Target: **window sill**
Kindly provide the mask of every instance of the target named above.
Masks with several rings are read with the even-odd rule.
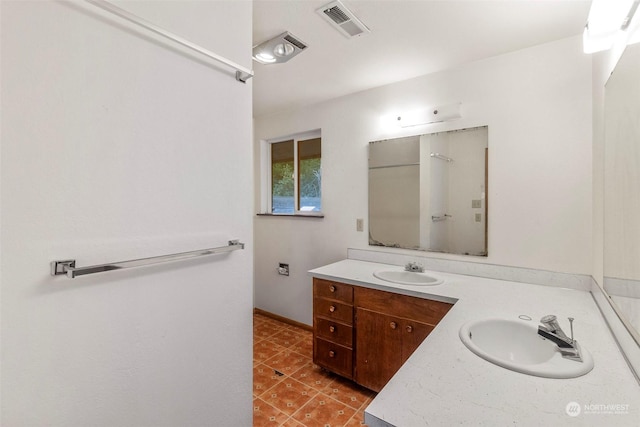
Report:
[[[287,217],[310,218],[324,218],[324,214],[319,212],[315,212],[317,213],[276,213],[278,214],[270,213],[258,213],[257,216],[278,217]]]

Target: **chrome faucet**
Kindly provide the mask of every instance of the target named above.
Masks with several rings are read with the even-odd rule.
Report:
[[[405,271],[414,272],[424,272],[424,268],[423,265],[417,262],[409,262],[404,266]]]
[[[577,341],[573,339],[573,322],[574,318],[569,317],[571,332],[571,337],[568,337],[564,332],[560,326],[555,315],[548,315],[541,318],[539,322],[543,324],[538,326],[538,335],[545,339],[548,339],[552,341],[557,345],[558,349],[563,357],[569,359],[581,362],[583,361],[580,348]]]

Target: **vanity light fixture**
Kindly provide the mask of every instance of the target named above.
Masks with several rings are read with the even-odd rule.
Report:
[[[455,103],[426,109],[422,110],[409,112],[398,115],[396,121],[397,125],[404,128],[408,127],[453,120],[461,118],[460,107],[462,103]]]
[[[593,53],[610,49],[619,37],[624,37],[624,33],[627,29],[637,9],[640,4],[640,0],[593,0],[588,17],[588,20],[583,33],[583,49],[585,53]]]
[[[263,64],[283,63],[288,61],[292,58],[300,53],[307,48],[307,45],[287,31],[277,36],[258,45],[253,48],[253,59]]]

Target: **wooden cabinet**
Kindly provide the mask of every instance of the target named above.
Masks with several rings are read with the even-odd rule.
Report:
[[[429,334],[452,306],[451,304],[355,286],[314,278],[314,362],[320,366],[353,380],[374,391],[380,391],[389,380]]]
[[[358,307],[356,317],[356,364],[355,381],[360,384],[372,390],[379,391],[391,378],[433,329],[431,325],[399,317],[392,316]]]
[[[353,287],[350,285],[314,278],[313,290],[314,298],[313,304],[314,316],[313,326],[314,332],[314,344],[313,359],[315,364],[350,379],[353,379]]]

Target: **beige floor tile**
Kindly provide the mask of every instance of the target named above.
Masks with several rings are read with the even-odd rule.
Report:
[[[348,406],[331,398],[325,394],[319,393],[291,417],[302,423],[307,427],[344,426],[352,418],[356,411]]]
[[[272,426],[281,426],[289,417],[288,415],[270,405],[261,399],[258,398],[253,400],[253,427]]]
[[[278,353],[272,357],[264,361],[263,363],[273,368],[286,375],[290,375],[311,361],[311,359],[296,352],[290,351],[285,349],[285,350]]]
[[[260,395],[269,389],[283,380],[284,376],[277,373],[274,369],[267,366],[263,364],[259,364],[253,368],[253,392],[255,397]]]

